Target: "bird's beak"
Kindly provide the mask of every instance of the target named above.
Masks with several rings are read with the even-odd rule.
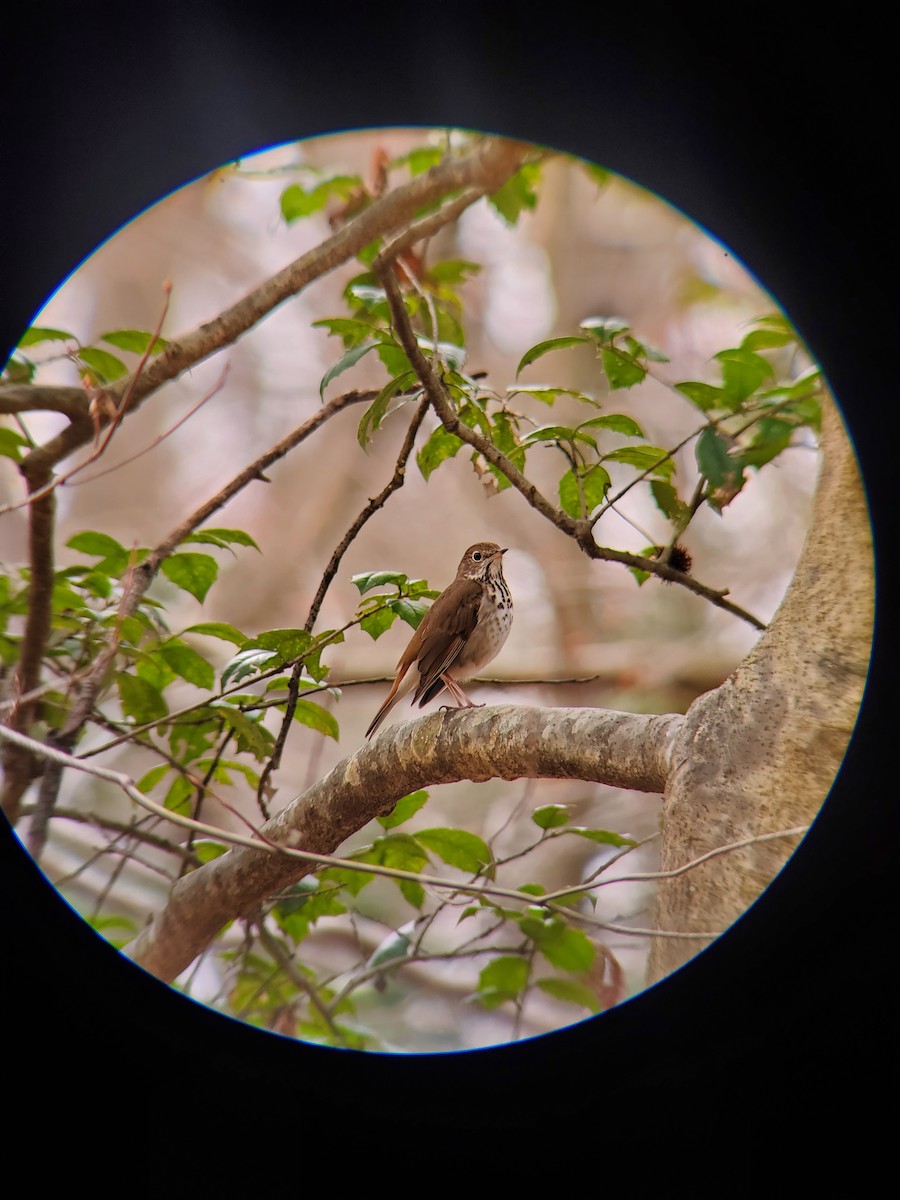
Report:
[[[503,548],[496,553],[500,556],[504,555],[507,552],[508,548]]]

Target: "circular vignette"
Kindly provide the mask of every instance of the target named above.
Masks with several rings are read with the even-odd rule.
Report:
[[[873,704],[887,703],[884,682],[876,659],[860,726],[848,753],[835,793],[803,850],[751,915],[690,968],[642,999],[643,1013],[633,1005],[611,1016],[608,1036],[591,1031],[553,1037],[554,1046],[528,1046],[520,1056],[497,1052],[508,1081],[525,1078],[527,1068],[557,1082],[573,1077],[576,1061],[567,1048],[601,1047],[616,1066],[615,1041],[623,1038],[618,1064],[635,1094],[658,1076],[660,1062],[671,1063],[669,1039],[652,1038],[637,1049],[646,1032],[645,1013],[659,1018],[674,997],[679,1031],[692,1031],[690,1056],[682,1050],[683,1079],[694,1080],[705,1072],[721,1071],[720,1044],[710,1030],[726,1039],[732,1060],[741,1056],[742,1043],[731,1038],[728,1014],[740,1010],[748,956],[759,962],[760,943],[769,939],[776,919],[784,935],[778,947],[769,946],[769,966],[791,982],[789,1011],[808,1013],[810,995],[821,1001],[827,976],[818,965],[826,958],[832,937],[821,928],[841,929],[848,918],[826,884],[835,877],[870,890],[879,885],[878,865],[885,862],[884,842],[877,836],[884,819],[872,806],[870,785],[877,776],[875,746],[867,716]],[[860,244],[860,227],[852,228],[846,218],[857,215],[867,197],[862,191],[854,205],[811,208],[802,193],[802,172],[787,173],[796,190],[762,203],[759,178],[728,157],[720,174],[709,161],[676,164],[677,155],[658,126],[658,112],[644,109],[636,122],[646,148],[641,169],[625,172],[672,200],[712,229],[750,264],[768,289],[778,296],[823,364],[841,401],[860,455],[872,505],[877,538],[879,533],[881,485],[875,439],[860,416],[866,406],[858,371],[837,348],[847,343],[847,323],[859,333],[859,313],[839,313],[839,304],[822,304],[823,297],[834,301],[842,286],[851,294],[866,281],[852,250]],[[63,938],[61,953],[70,977],[77,978],[86,963],[98,967],[98,979],[108,979],[111,991],[99,1001],[107,1027],[138,1035],[137,1042],[158,1047],[160,1037],[185,1045],[169,1020],[180,1021],[157,986],[140,978],[122,978],[115,955],[72,926],[71,953]],[[9,903],[20,907],[23,894],[31,897],[24,923],[10,933],[21,935],[20,948],[31,959],[43,931],[60,917],[46,901],[33,870],[10,845],[10,870],[3,875],[10,887]],[[211,1058],[224,1043],[231,1063],[243,1071],[259,1070],[260,1059],[271,1053],[246,1040],[243,1033],[202,1017],[192,1018],[190,1034],[208,1047]],[[97,160],[86,174],[69,163],[96,215],[103,211],[104,192],[114,194],[124,159],[121,155],[115,165]],[[75,238],[76,251],[57,264],[55,278],[25,289],[25,306],[12,321],[13,338],[59,275],[90,248],[82,224]],[[574,130],[570,139],[546,139],[617,169],[623,169],[608,145],[583,127]],[[781,1020],[762,999],[761,1006],[745,1017],[751,1026],[746,1040],[757,1046],[766,1023]],[[72,1003],[86,1029],[97,1019],[98,996],[73,995]],[[89,1061],[84,1049],[68,1034],[61,1039],[61,1051],[80,1066]],[[653,154],[670,179],[681,172],[682,190],[653,183]],[[225,160],[237,148],[233,142],[227,153],[199,157],[192,169],[178,172],[180,180],[195,175],[215,159]],[[822,906],[823,919],[814,929],[801,915],[803,896]],[[510,134],[522,132],[513,121],[493,123],[482,96],[482,116],[474,125],[501,127]],[[461,1089],[466,1078],[463,1067],[445,1059],[439,1069]],[[791,931],[809,950],[808,970],[798,966]],[[858,806],[851,820],[847,810],[848,788],[861,798],[862,811],[872,819],[860,819]],[[847,862],[844,852],[850,829],[861,852],[855,861]],[[743,133],[754,123],[750,114],[726,110]],[[48,213],[47,198],[37,188],[29,213]],[[697,996],[715,993],[720,1002],[715,1011],[697,1007]],[[813,1045],[813,1024],[797,1033],[800,1052]],[[690,99],[682,105],[670,99],[687,125],[694,114]],[[49,1007],[38,1002],[43,1029],[53,1028]],[[421,1077],[425,1064],[403,1064],[409,1078]],[[144,1015],[147,1002],[164,1015],[163,1023]],[[126,214],[107,222],[96,218],[105,232],[124,221]],[[312,1051],[304,1054],[304,1066],[314,1072],[311,1063],[322,1058]],[[713,180],[716,199],[704,198],[704,188]],[[827,268],[820,258],[825,246],[833,258]],[[148,1054],[143,1066],[152,1072],[154,1055]],[[153,188],[144,193],[143,205],[153,200]],[[843,238],[832,237],[834,227],[844,230]],[[49,988],[55,969],[44,974]],[[149,156],[134,153],[133,164]],[[324,132],[321,127],[293,132]],[[869,943],[873,962],[878,947]],[[882,650],[888,632],[881,628]],[[751,927],[758,919],[762,926],[754,933]],[[714,159],[710,142],[705,153]],[[657,993],[668,991],[666,1003]],[[63,915],[64,928],[72,923]]]

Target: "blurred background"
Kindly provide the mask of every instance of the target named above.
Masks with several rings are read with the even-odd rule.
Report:
[[[740,342],[752,320],[779,308],[727,249],[663,200],[616,176],[602,186],[573,160],[560,156],[544,164],[537,206],[511,227],[483,200],[432,243],[428,258],[465,258],[484,265],[461,289],[471,372],[487,371],[487,382],[502,394],[525,350],[542,339],[573,333],[588,316],[618,316],[668,357],[640,387],[605,397],[605,382],[589,347],[551,354],[524,370],[521,381],[580,389],[638,420],[653,445],[672,446],[700,425],[697,410],[667,385],[684,379],[718,381],[711,354]],[[679,712],[729,674],[759,636],[754,628],[681,588],[650,580],[642,586],[620,565],[590,562],[511,488],[492,495],[462,451],[425,481],[412,463],[403,488],[368,522],[345,556],[320,611],[317,631],[350,621],[360,597],[350,577],[364,570],[393,569],[443,589],[469,543],[487,539],[508,546],[504,570],[516,603],[513,630],[486,683],[467,689],[477,702],[600,707],[639,712]],[[442,134],[402,129],[344,133],[281,147],[218,169],[172,194],[114,234],[61,285],[34,323],[70,330],[86,344],[112,328],[155,329],[169,279],[173,292],[162,336],[173,338],[198,327],[331,233],[327,211],[286,225],[278,201],[300,163],[369,176],[375,155],[393,157]],[[151,397],[121,428],[101,464],[105,470],[150,445],[225,377],[221,390],[169,438],[124,468],[58,490],[59,566],[84,561],[63,545],[79,530],[102,529],[126,545],[150,546],[320,405],[319,382],[343,348],[311,322],[346,314],[341,290],[363,267],[350,262],[284,304],[236,344]],[[262,549],[218,554],[221,576],[203,605],[159,579],[151,593],[165,600],[172,630],[201,621],[228,621],[250,636],[262,630],[302,626],[330,556],[356,515],[391,477],[410,409],[387,420],[365,453],[355,439],[362,408],[346,410],[222,509],[208,524],[245,529]],[[767,622],[788,586],[804,537],[818,454],[808,438],[751,479],[721,517],[704,506],[685,537],[696,577]],[[391,1050],[410,1051],[467,1049],[534,1035],[586,1017],[587,1011],[536,993],[519,1013],[465,1003],[484,959],[404,967],[381,989],[356,990],[357,1019]],[[459,825],[490,841],[497,858],[516,856],[536,838],[530,813],[542,804],[568,804],[574,822],[645,842],[609,870],[611,875],[655,870],[661,798],[579,783],[524,780],[439,788],[404,829]],[[342,695],[322,698],[340,722],[340,742],[294,725],[278,772],[273,810],[283,806],[360,745],[411,631],[399,621],[377,641],[354,629],[326,658]],[[108,854],[109,834],[89,823],[55,820],[42,868],[67,900],[87,916],[127,916],[138,928],[164,903],[174,867],[169,856]],[[395,928],[416,917],[394,886],[378,880],[362,892],[356,918],[324,918],[302,945],[302,958],[341,984]],[[558,839],[508,863],[500,880],[509,887],[537,881],[547,888],[577,884],[616,852],[581,838]],[[597,525],[602,544],[640,553],[650,540],[667,541],[668,525],[644,488],[636,487],[618,507]],[[643,988],[647,937],[607,932],[600,937],[610,1001],[627,999]],[[652,884],[625,883],[600,889],[594,914],[619,926],[646,928],[652,917]],[[63,803],[127,820],[131,807],[113,787],[68,772]],[[178,982],[197,999],[229,1012],[227,966],[208,954]],[[0,557],[9,564],[27,561],[26,522],[21,509],[0,520]],[[370,355],[330,384],[325,397],[386,382],[384,369]],[[553,499],[560,468],[550,449],[529,452],[527,474]],[[121,747],[95,760],[138,778],[156,759]],[[429,930],[430,945],[453,947],[460,909],[447,906]],[[696,477],[692,445],[677,457],[676,485],[689,497]],[[78,383],[72,364],[48,360],[38,382]],[[14,463],[0,458],[0,487],[10,500],[21,496]],[[551,410],[534,402],[538,421],[563,421],[575,412],[562,399]],[[235,785],[228,800],[258,822],[254,795]],[[42,441],[64,422],[42,413],[28,427]],[[207,801],[203,819],[237,829],[235,816]],[[341,847],[344,854],[382,832],[373,825]],[[186,683],[173,701],[197,702],[200,692]],[[401,702],[388,721],[407,720],[413,712]],[[614,488],[635,473],[612,469]],[[230,647],[216,643],[223,666]]]

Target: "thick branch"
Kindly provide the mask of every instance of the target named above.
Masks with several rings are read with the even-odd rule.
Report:
[[[36,411],[49,411],[61,413],[74,423],[82,423],[89,436],[93,428],[89,412],[90,398],[84,389],[72,386],[60,386],[17,384],[13,385],[0,385],[0,414],[13,415]]]
[[[117,651],[121,621],[133,614],[154,578],[162,561],[179,545],[183,538],[252,481],[261,478],[264,470],[302,442],[332,416],[347,406],[372,398],[369,393],[351,392],[335,398],[315,412],[309,419],[242,471],[214,496],[168,534],[141,563],[131,568],[126,577],[123,594],[117,612],[119,618],[86,674],[78,683],[78,697],[62,729],[53,740],[54,745],[64,750],[70,749],[91,713],[98,694]],[[38,858],[46,838],[46,827],[54,808],[62,773],[61,768],[47,775],[29,832],[29,849]],[[55,503],[52,491],[33,505],[32,524],[45,505]],[[26,763],[31,763],[29,752],[13,745],[6,754],[29,755]],[[16,805],[29,780],[26,776],[15,800]],[[21,782],[18,776],[9,784]],[[10,718],[10,726],[19,729]]]
[[[117,408],[127,395],[126,411],[133,411],[154,391],[239,338],[284,301],[298,294],[303,288],[355,256],[374,239],[386,237],[403,227],[417,211],[450,193],[466,188],[469,204],[497,189],[519,167],[530,147],[523,143],[486,138],[467,156],[448,159],[377,200],[335,234],[281,270],[213,320],[167,346],[165,350],[150,361],[139,377],[120,380],[105,390]],[[74,423],[43,446],[31,452],[25,461],[37,459],[49,468],[89,441],[93,427]],[[451,200],[446,215],[447,222],[459,215],[460,205]]]
[[[807,538],[792,584],[765,634],[725,684],[699,698],[688,711],[676,752],[677,765],[666,792],[662,866],[664,872],[720,845],[781,828],[811,824],[832,785],[856,722],[870,657],[874,615],[874,569],[869,518],[854,453],[834,404],[823,405],[822,461]],[[687,878],[680,876],[661,883],[657,896],[657,926],[662,930],[726,929],[749,907],[782,867],[794,847],[776,840],[703,864]],[[651,954],[650,977],[656,981],[683,964],[694,951],[673,939],[658,939]]]
[[[14,698],[32,692],[40,683],[41,664],[51,628],[54,566],[55,498],[52,491],[35,500],[29,509],[29,542],[30,574],[27,612],[20,656],[14,679]],[[38,768],[31,752],[19,746],[6,745],[3,754],[4,782],[0,806],[12,824],[17,820],[21,798]],[[40,701],[25,701],[14,706],[7,721],[11,728],[22,731],[27,729],[33,721]],[[30,493],[42,490],[51,472],[36,466],[27,476]]]
[[[261,828],[261,835],[278,845],[331,855],[344,840],[374,818],[390,812],[400,797],[423,787],[465,779],[576,778],[644,791],[662,791],[668,775],[671,749],[683,721],[682,716],[643,716],[583,708],[547,709],[493,706],[472,710],[441,712],[386,729],[375,742],[363,746]],[[252,914],[265,899],[314,869],[313,865],[240,846],[181,879],[174,888],[165,907],[125,951],[138,963],[161,979],[171,981],[187,967],[230,919]]]

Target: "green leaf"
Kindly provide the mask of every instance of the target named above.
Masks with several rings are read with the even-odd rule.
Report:
[[[149,350],[152,354],[156,354],[167,348],[168,342],[161,338],[154,338],[150,332],[131,329],[122,329],[101,334],[99,339],[115,346],[121,349],[143,355]]]
[[[526,385],[508,386],[506,390],[510,396],[518,394],[529,395],[547,405],[551,406],[559,396],[570,396],[591,403],[590,398],[583,393],[577,390],[552,385],[539,384],[535,385]]]
[[[680,499],[674,486],[663,480],[656,479],[651,481],[650,490],[659,509],[672,521],[681,521],[688,515],[689,509],[688,505]]]
[[[313,636],[304,629],[293,628],[266,630],[258,634],[248,645],[277,653],[286,662],[299,658],[309,646]]]
[[[540,165],[535,163],[526,163],[495,192],[488,197],[490,203],[510,225],[515,225],[521,212],[526,209],[534,209],[538,198],[535,187],[540,177]]]
[[[674,385],[676,390],[682,393],[701,411],[705,413],[716,410],[728,410],[733,409],[733,401],[723,389],[701,382],[681,382]]]
[[[652,474],[666,478],[675,471],[675,463],[664,448],[649,445],[645,446],[622,447],[603,456],[604,461],[612,461],[621,462],[632,466],[642,471],[650,471]]]
[[[304,188],[298,184],[291,185],[283,191],[280,200],[281,213],[286,223],[306,217],[324,208],[330,199],[334,198],[345,201],[361,188],[362,182],[359,176],[339,175],[321,181],[311,188]]]
[[[646,369],[632,357],[624,352],[612,346],[604,346],[601,352],[601,361],[611,389],[629,388],[642,382],[646,375]]]
[[[209,839],[201,839],[194,841],[192,847],[192,851],[199,861],[204,864],[227,853],[230,848],[226,845],[222,844]]]
[[[163,657],[157,653],[153,654],[143,654],[139,652],[139,659],[136,671],[137,677],[161,693],[176,678],[176,674],[168,665]]]
[[[392,627],[396,614],[388,607],[377,609],[363,617],[360,621],[360,628],[375,640]]]
[[[536,981],[537,986],[543,991],[557,999],[586,1008],[595,1014],[600,1011],[601,1006],[595,993],[587,986],[575,980],[563,978],[547,978]]]
[[[389,608],[414,629],[418,628],[429,607],[424,601],[402,598],[389,601]]]
[[[198,759],[195,764],[197,771],[206,774],[211,770],[213,780],[218,783],[230,786],[233,782],[231,772],[236,771],[242,775],[250,786],[256,789],[259,784],[259,774],[243,762],[223,759],[208,758],[206,759]]]
[[[20,359],[13,357],[8,360],[3,370],[3,382],[18,384],[27,384],[33,382],[37,369],[36,364],[26,359]]]
[[[491,438],[493,434],[491,423],[481,403],[469,400],[459,410],[460,419],[470,428],[478,428],[486,437]],[[472,390],[477,391],[477,382],[472,380]]]
[[[48,327],[32,326],[27,329],[18,343],[18,348],[24,348],[44,341],[55,340],[77,341],[76,336],[66,331]]]
[[[629,323],[620,317],[612,317],[592,316],[585,319],[579,323],[579,327],[587,331],[598,344],[605,345],[611,344],[616,336],[624,332],[630,328]]]
[[[423,477],[427,480],[433,472],[443,461],[454,456],[464,444],[458,436],[447,431],[441,423],[433,432],[417,454],[416,460]]]
[[[419,346],[433,356],[436,352],[438,357],[454,369],[459,369],[465,364],[467,357],[467,350],[462,346],[447,342],[439,341],[436,347],[433,339],[420,334],[415,337]]]
[[[161,564],[161,570],[164,576],[177,587],[188,592],[202,603],[218,574],[218,564],[211,555],[189,552],[185,552],[172,555],[164,559]]]
[[[375,276],[370,273],[352,281],[347,285],[346,294],[348,298],[355,300],[368,309],[376,309],[380,307],[387,307],[387,294],[383,288],[372,283],[362,282],[366,279],[372,280]]]
[[[403,165],[407,165],[412,176],[418,175],[440,162],[443,156],[443,149],[439,146],[418,147],[407,153],[391,160],[389,166],[392,170]]]
[[[264,761],[270,751],[274,739],[267,729],[258,721],[252,719],[235,707],[225,702],[216,702],[211,706],[224,719],[236,735],[238,750],[251,753],[259,761]]]
[[[576,441],[576,432],[573,428],[557,424],[549,424],[532,429],[524,439],[524,445],[528,446],[541,442]]]
[[[452,286],[458,285],[470,276],[479,273],[483,268],[481,264],[467,260],[449,259],[433,264],[428,270],[428,277],[431,281]]]
[[[0,427],[0,456],[6,456],[16,461],[20,461],[22,447],[28,446],[28,441],[23,435],[12,429]]]
[[[227,546],[233,543],[253,548],[261,552],[257,543],[250,535],[241,530],[218,528],[203,528],[189,534],[182,539],[180,544],[191,543],[203,543],[221,546]]]
[[[144,794],[149,794],[157,785],[166,774],[172,769],[168,763],[163,763],[152,768],[141,777],[136,784],[137,789]]]
[[[324,392],[328,384],[338,376],[354,365],[366,354],[373,349],[377,348],[380,343],[376,342],[367,342],[350,348],[341,357],[324,375],[319,386],[320,396],[324,398]]]
[[[532,363],[545,354],[553,350],[561,349],[588,342],[589,338],[578,336],[564,336],[542,341],[529,349],[520,360],[516,370],[516,379],[524,368]]]
[[[77,552],[104,560],[102,566],[108,573],[118,573],[127,567],[130,557],[129,551],[115,539],[106,534],[95,531],[84,531],[69,538],[65,545]]]
[[[378,348],[378,357],[390,377],[394,378],[405,373],[413,371],[410,362],[402,348],[392,341],[383,341]]]
[[[523,956],[503,955],[492,960],[479,974],[478,990],[479,998],[484,1006],[490,1009],[498,1006],[506,1001],[515,999],[527,985],[529,970],[529,963]]]
[[[724,390],[733,402],[733,408],[737,408],[767,379],[772,378],[774,373],[771,365],[766,359],[751,351],[742,349],[729,349],[718,353],[713,356],[721,365]]]
[[[359,445],[365,449],[374,431],[380,427],[390,401],[398,392],[406,389],[415,379],[415,372],[406,372],[389,381],[381,390],[364,414],[358,427],[357,438]]]
[[[418,873],[426,865],[427,857],[424,849],[415,838],[408,834],[394,833],[377,837],[368,849],[354,854],[352,857],[360,861]]]
[[[184,776],[178,775],[173,781],[163,802],[166,809],[186,816],[190,816],[190,798],[195,794],[195,786]]]
[[[362,572],[352,576],[351,581],[358,589],[361,595],[375,587],[391,584],[400,589],[407,583],[408,579],[407,575],[398,571],[376,571]]]
[[[618,847],[633,846],[638,845],[635,840],[621,835],[612,831],[601,829],[591,829],[573,826],[567,831],[597,843]]]
[[[367,961],[366,966],[371,967],[380,966],[386,963],[406,956],[412,944],[410,940],[403,932],[399,931],[392,931],[376,949]]]
[[[552,965],[564,970],[582,972],[590,968],[596,955],[596,947],[582,931],[570,927],[557,917],[547,918],[543,911],[531,909],[518,920],[522,930],[534,943]]]
[[[401,893],[408,902],[417,909],[421,909],[425,900],[425,891],[421,884],[412,880],[401,879],[396,881],[398,887]]]
[[[296,708],[294,714],[294,720],[336,740],[339,741],[339,725],[333,714],[321,706],[309,700],[299,698],[296,703]]]
[[[249,677],[255,676],[261,671],[281,661],[280,656],[269,650],[256,647],[250,647],[241,651],[230,660],[222,670],[221,681],[223,687],[234,685]]]
[[[533,811],[531,819],[540,829],[548,829],[557,827],[567,824],[569,817],[568,808],[562,805],[552,804],[538,807]]]
[[[518,887],[516,890],[526,895],[541,896],[546,895],[546,888],[539,884],[525,884]]]
[[[780,329],[774,328],[759,328],[748,333],[742,340],[739,349],[753,352],[764,349],[781,347],[796,341],[796,334],[789,328]]]
[[[712,427],[706,427],[698,437],[696,445],[696,458],[700,472],[706,477],[713,488],[732,488],[741,473],[741,466],[729,455],[729,446]]]
[[[128,368],[121,360],[107,352],[94,347],[86,347],[78,350],[78,357],[89,369],[91,374],[101,383],[109,383],[128,375]]]
[[[318,880],[325,882],[335,882],[340,884],[350,895],[355,896],[375,878],[374,874],[361,870],[355,870],[351,868],[326,868],[318,872]]]
[[[140,677],[123,672],[117,676],[117,687],[123,712],[125,716],[140,724],[158,720],[168,715],[168,706],[159,689]]]
[[[405,822],[421,809],[428,799],[428,791],[421,789],[400,798],[391,813],[377,819],[384,829],[393,828]]]
[[[759,468],[778,456],[789,444],[795,428],[790,422],[780,418],[763,418],[757,423],[751,445],[742,452],[741,458],[745,465]]]
[[[571,469],[567,470],[560,479],[559,488],[560,503],[566,513],[576,519],[589,514],[604,500],[611,483],[609,474],[601,465],[594,465],[582,477],[581,481],[586,511],[582,513],[581,502],[582,493],[579,489],[578,480]]]
[[[417,841],[434,853],[446,863],[465,871],[476,873],[484,866],[492,863],[493,857],[490,849],[482,839],[467,831],[453,828],[434,828],[416,832]]]
[[[346,347],[354,346],[374,337],[376,340],[381,332],[369,321],[365,321],[354,318],[326,318],[312,322],[312,326],[325,328],[330,335],[340,336]]]
[[[217,622],[204,622],[187,627],[184,632],[209,636],[232,643],[237,646],[243,646],[249,639],[233,626],[227,623]]]
[[[604,428],[631,437],[643,437],[644,433],[640,425],[632,418],[623,414],[607,414],[584,421],[578,426],[579,430],[586,427],[595,427]]]
[[[159,648],[159,652],[169,667],[180,677],[197,686],[208,690],[213,688],[215,681],[215,672],[213,666],[195,650],[177,638],[162,644]]]
[[[307,878],[301,880],[290,889],[291,894],[278,902],[273,909],[273,914],[280,928],[297,943],[307,936],[310,926],[322,917],[343,915],[347,910],[339,896],[340,889],[330,885],[324,887],[320,881]]]
[[[579,164],[600,188],[606,187],[613,178],[612,172],[594,163],[583,160],[580,160]]]

